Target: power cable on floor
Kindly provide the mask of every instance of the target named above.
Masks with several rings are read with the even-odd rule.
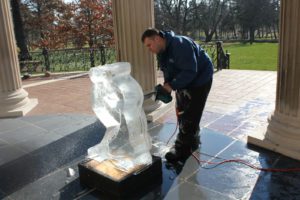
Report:
[[[200,160],[195,154],[196,153],[200,154],[200,152],[192,152],[192,154],[191,154],[198,163],[202,169],[213,169],[221,165],[228,163],[237,163],[245,165],[253,169],[261,171],[270,172],[300,172],[300,168],[264,168],[256,166],[244,160],[240,159],[226,159],[214,156],[207,154],[205,155],[215,158],[224,160],[220,162],[212,162],[204,160]],[[176,127],[174,132],[173,132],[171,136],[167,142],[167,145],[174,136],[175,135],[178,128],[178,120],[176,126]],[[203,163],[210,165],[214,165],[213,166],[207,167],[205,167],[201,165]]]
[[[239,163],[247,166],[253,169],[268,172],[300,172],[300,168],[264,168],[256,166],[244,160],[238,159],[228,159],[218,158],[224,160],[220,162],[213,162],[202,160],[201,160],[194,154],[199,152],[192,152],[192,156],[193,156],[200,166],[201,168],[206,169],[212,169],[217,167],[226,163]],[[203,163],[210,165],[214,165],[213,166],[207,167],[205,167],[201,165]],[[209,155],[212,157],[215,157],[213,156]]]

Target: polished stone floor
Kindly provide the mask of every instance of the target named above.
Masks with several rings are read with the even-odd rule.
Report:
[[[100,192],[92,188],[88,188],[80,184],[78,174],[78,163],[85,159],[87,148],[99,142],[105,130],[102,125],[96,118],[89,116],[61,115],[60,116],[26,117],[19,119],[9,119],[1,121],[1,127],[7,126],[14,124],[16,135],[21,128],[25,137],[29,138],[14,144],[11,136],[11,145],[4,148],[5,144],[1,144],[1,161],[0,172],[1,176],[0,183],[1,198],[6,199],[112,199],[112,197],[105,196]],[[300,199],[300,194],[298,187],[300,176],[300,172],[264,172],[250,168],[249,166],[238,163],[227,163],[217,166],[209,164],[231,159],[241,159],[258,167],[267,168],[300,168],[300,162],[263,149],[248,145],[241,141],[204,127],[201,132],[201,143],[197,157],[202,162],[200,166],[195,158],[190,156],[183,166],[168,165],[163,159],[163,182],[153,189],[129,198],[132,199]],[[151,123],[149,127],[149,132],[153,139],[153,144],[161,144],[159,151],[154,151],[157,155],[164,150],[165,145],[176,128],[176,124],[170,123]],[[43,133],[37,133],[39,129],[44,129]],[[8,158],[3,162],[3,156]]]
[[[300,168],[300,162],[270,151],[246,144],[246,135],[252,131],[263,131],[266,127],[268,117],[274,108],[276,73],[272,72],[229,70],[223,70],[215,75],[214,82],[201,123],[201,144],[195,155],[199,162],[192,156],[182,165],[172,166],[163,161],[162,169],[163,175],[163,183],[147,191],[139,191],[129,199],[268,199],[300,199],[300,191],[298,187],[300,183],[300,172],[271,172],[258,170],[237,162],[228,162],[219,165],[215,164],[228,160],[241,160],[260,168],[281,169]],[[30,81],[23,83],[32,98],[39,98],[40,105],[25,117],[10,119],[0,119],[0,199],[114,199],[94,189],[80,184],[77,164],[85,159],[87,148],[100,142],[105,129],[92,113],[88,105],[86,88],[90,86],[87,77],[65,79],[55,82],[45,83]],[[154,146],[152,150],[153,154],[162,155],[173,142],[175,137],[170,138],[176,129],[176,120],[173,109],[158,120],[148,124],[149,133],[152,137]]]

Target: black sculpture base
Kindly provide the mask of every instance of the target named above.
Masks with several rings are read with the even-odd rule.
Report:
[[[148,166],[144,167],[138,167],[130,172],[126,173],[122,171],[115,168],[110,161],[104,161],[100,163],[92,159],[86,160],[78,164],[79,170],[80,183],[89,187],[94,188],[100,191],[106,195],[118,197],[127,197],[134,196],[138,193],[144,192],[145,193],[154,187],[162,183],[162,163],[160,157],[152,156],[153,160],[152,164]]]

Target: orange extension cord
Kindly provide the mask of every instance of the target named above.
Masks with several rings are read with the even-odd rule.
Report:
[[[258,167],[243,160],[239,159],[228,159],[218,158],[224,160],[220,162],[211,162],[203,160],[200,160],[195,153],[198,153],[198,157],[200,153],[201,152],[191,152],[193,157],[197,161],[201,168],[207,169],[211,169],[216,168],[216,167],[226,163],[239,163],[247,166],[253,169],[268,172],[300,172],[300,168],[266,168]],[[176,133],[176,132],[178,128],[178,121],[175,130],[169,139],[167,143],[167,145]],[[200,165],[203,163],[211,165],[215,165],[214,166],[208,167],[204,167]],[[208,155],[210,156],[214,158],[214,156]]]
[[[223,159],[223,161],[219,162],[212,162],[201,160],[194,154],[197,152],[193,152],[192,155],[198,163],[200,166],[202,162],[210,165],[215,165],[211,167],[205,167],[201,166],[202,168],[207,169],[212,169],[220,165],[227,163],[238,163],[243,164],[253,169],[262,171],[271,172],[300,172],[300,168],[264,168],[258,167],[243,160],[239,159]]]

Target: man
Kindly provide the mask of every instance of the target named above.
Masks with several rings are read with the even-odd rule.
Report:
[[[176,110],[179,127],[179,132],[176,139],[175,144],[165,156],[166,160],[170,162],[184,162],[198,147],[200,143],[199,134],[200,128],[199,126],[204,107],[212,84],[213,74],[213,65],[210,58],[201,47],[188,37],[176,35],[171,31],[160,31],[151,27],[145,31],[142,36],[142,41],[144,44],[152,53],[157,54],[158,62],[159,66],[163,72],[164,76],[164,89],[171,94],[172,90],[176,91]]]

